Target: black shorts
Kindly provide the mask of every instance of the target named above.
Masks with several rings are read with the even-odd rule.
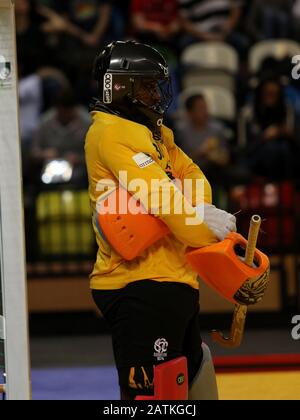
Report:
[[[131,283],[121,290],[93,290],[92,294],[96,304],[103,314],[111,329],[114,354],[119,376],[120,387],[133,398],[137,395],[150,394],[153,390],[153,366],[181,356],[187,356],[189,381],[191,383],[200,367],[203,355],[201,346],[202,342],[200,334],[199,321],[199,292],[191,287],[182,283],[158,282],[150,280],[144,280]]]

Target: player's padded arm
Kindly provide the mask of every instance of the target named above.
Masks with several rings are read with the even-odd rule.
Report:
[[[149,157],[148,164],[141,167],[136,163],[136,156],[140,153],[150,154],[148,150],[142,150],[115,140],[112,142],[108,141],[100,142],[99,151],[102,161],[106,167],[122,185],[142,203],[148,213],[152,214],[160,218],[169,228],[172,233],[182,242],[186,245],[195,248],[209,245],[218,241],[207,225],[201,221],[196,211],[186,199],[181,192],[171,181],[159,165]],[[120,180],[120,171],[123,171],[123,175]],[[191,226],[187,221],[194,220]],[[160,199],[162,197],[167,199]]]
[[[204,221],[214,233],[219,240],[224,240],[230,232],[236,232],[236,220],[235,216],[223,210],[216,208],[212,203],[212,194],[210,185],[205,176],[197,165],[175,144],[174,139],[173,132],[164,126],[168,151],[175,171],[180,178],[181,179],[186,179],[195,180],[199,179],[203,181],[200,187],[200,192],[194,185],[191,191],[184,191],[184,194],[189,196],[191,204],[204,215]]]
[[[192,205],[197,206],[203,202],[210,204],[212,203],[212,192],[211,187],[207,179],[204,174],[196,164],[176,145],[174,141],[174,137],[172,131],[164,127],[166,131],[167,142],[167,146],[168,150],[174,170],[177,175],[181,180],[186,179],[193,180],[193,187],[191,193],[191,197]],[[194,180],[202,180],[203,182],[204,190],[202,194],[195,189],[196,183]],[[199,197],[201,197],[201,201],[199,203]]]

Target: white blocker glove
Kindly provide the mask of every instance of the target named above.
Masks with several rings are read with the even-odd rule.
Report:
[[[207,204],[196,206],[196,210],[200,217],[202,217],[204,222],[220,241],[224,240],[230,232],[237,232],[236,223],[236,217],[233,215],[223,210],[217,208],[213,205]]]

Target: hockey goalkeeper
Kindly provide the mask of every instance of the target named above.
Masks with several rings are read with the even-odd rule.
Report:
[[[93,122],[86,139],[86,157],[89,179],[89,188],[94,218],[94,228],[99,248],[95,265],[91,277],[91,287],[94,301],[111,327],[114,353],[117,368],[122,399],[133,399],[138,395],[151,395],[153,391],[153,366],[183,356],[188,359],[189,399],[218,399],[213,367],[208,347],[202,344],[198,321],[199,307],[199,287],[196,274],[187,263],[184,257],[187,247],[200,248],[224,239],[229,232],[236,231],[236,221],[234,216],[212,205],[210,185],[201,170],[175,144],[172,131],[162,124],[164,115],[172,99],[172,90],[167,63],[158,51],[149,46],[132,41],[111,43],[95,58],[94,75],[99,87],[99,97],[93,104],[91,113]],[[150,247],[140,256],[131,261],[124,260],[111,246],[108,238],[104,237],[97,222],[98,204],[109,194],[113,185],[122,186],[140,202],[147,211],[160,219],[169,229],[171,233]],[[175,178],[182,183],[187,179],[201,186],[201,191],[193,187],[187,195],[179,186],[172,189],[172,202],[167,205],[161,197],[168,186],[176,184]],[[178,205],[183,211],[175,211]],[[137,189],[136,184],[144,186]]]

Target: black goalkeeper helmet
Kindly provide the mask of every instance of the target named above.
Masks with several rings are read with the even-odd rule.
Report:
[[[100,103],[111,111],[131,120],[146,125],[155,134],[160,134],[160,128],[163,122],[163,118],[172,101],[172,90],[168,66],[162,55],[155,49],[150,46],[133,41],[117,41],[108,45],[101,53],[97,55],[94,65],[94,79],[98,82]]]

